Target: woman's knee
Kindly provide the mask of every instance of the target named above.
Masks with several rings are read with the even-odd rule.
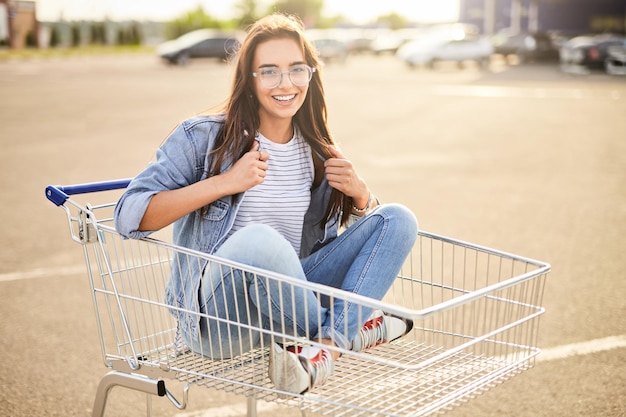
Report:
[[[376,212],[385,218],[388,224],[388,227],[393,229],[395,233],[405,234],[409,238],[415,238],[418,232],[418,222],[414,213],[402,204],[393,203],[381,205]]]
[[[215,255],[248,265],[283,273],[292,273],[297,272],[300,267],[300,263],[298,257],[290,243],[279,233],[271,227],[263,224],[253,224],[245,227],[234,233],[222,246]]]
[[[237,231],[231,236],[227,240],[217,252],[221,256],[225,257],[232,260],[244,260],[238,258],[244,257],[245,259],[246,254],[257,253],[261,256],[267,252],[272,252],[283,249],[284,245],[288,243],[279,233],[269,226],[261,224],[251,224]]]

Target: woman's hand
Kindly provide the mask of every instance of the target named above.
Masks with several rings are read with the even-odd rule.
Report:
[[[355,206],[360,208],[366,206],[369,199],[369,191],[366,183],[357,173],[351,161],[344,156],[339,149],[329,145],[328,149],[332,157],[325,161],[325,171],[327,180],[332,187],[342,192],[349,197],[351,197]]]
[[[153,196],[140,223],[139,230],[146,231],[158,230],[170,224],[183,216],[208,204],[224,196],[242,192],[264,181],[268,165],[269,154],[258,150],[258,145],[256,141],[251,151],[248,152],[226,173],[205,179],[182,188],[160,192]]]
[[[224,195],[231,195],[243,192],[263,182],[268,168],[269,152],[259,151],[259,143],[255,141],[251,150],[243,155],[233,166],[232,168],[223,174],[222,183]]]

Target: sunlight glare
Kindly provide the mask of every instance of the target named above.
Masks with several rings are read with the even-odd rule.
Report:
[[[408,20],[422,23],[437,22],[446,22],[458,20],[459,14],[459,0],[438,0],[434,1],[430,0],[334,0],[332,1],[326,1],[324,11],[327,16],[342,15],[356,23],[368,23],[375,19],[379,16],[394,13],[400,14]]]
[[[179,0],[175,2],[168,0],[110,0],[106,1],[96,0],[38,0],[36,4],[38,17],[41,21],[52,21],[61,18],[68,20],[95,19],[93,20],[108,18],[115,20],[131,19],[148,20],[167,20],[200,6],[207,12],[220,19],[230,19],[235,13],[237,0]],[[460,0],[325,0],[323,14],[328,17],[341,15],[355,23],[370,23],[381,15],[396,13],[404,16],[407,20],[422,23],[458,20]],[[264,10],[272,1],[258,0],[258,10]]]

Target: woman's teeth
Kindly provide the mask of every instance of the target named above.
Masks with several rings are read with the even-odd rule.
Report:
[[[274,96],[274,99],[280,101],[287,101],[292,100],[295,96],[295,94],[291,94],[293,95],[278,96]]]

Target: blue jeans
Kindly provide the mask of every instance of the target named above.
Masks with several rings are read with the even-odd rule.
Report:
[[[200,310],[213,318],[200,321],[200,340],[192,342],[182,329],[184,340],[195,352],[217,359],[233,357],[258,347],[269,340],[268,334],[254,330],[260,328],[311,339],[330,338],[341,348],[349,348],[352,341],[372,311],[338,297],[330,298],[301,287],[281,283],[273,279],[243,271],[211,262],[203,275],[199,297]],[[348,228],[334,240],[304,259],[300,259],[289,243],[271,227],[263,225],[251,225],[236,232],[216,251],[217,256],[243,264],[271,271],[298,279],[325,285],[379,300],[383,298],[397,276],[417,237],[417,222],[414,215],[404,206],[397,204],[386,204],[378,207]]]

